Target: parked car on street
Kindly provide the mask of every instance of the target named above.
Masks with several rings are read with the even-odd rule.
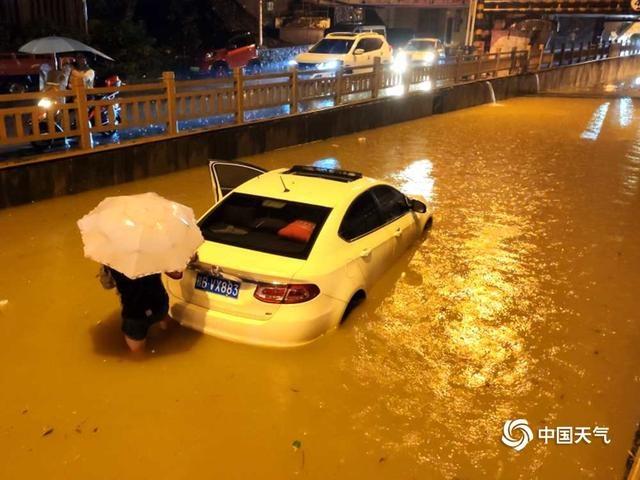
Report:
[[[205,52],[201,58],[199,66],[193,68],[201,74],[218,76],[229,74],[231,69],[257,66],[258,62],[258,53],[253,35],[249,32],[237,32],[230,37],[223,48],[212,49]]]
[[[164,277],[171,304],[171,315],[182,324],[200,331],[229,340],[256,345],[286,347],[308,343],[340,324],[393,262],[416,241],[431,224],[432,216],[424,202],[409,198],[389,184],[348,171],[301,166],[267,172],[256,166],[235,162],[213,161],[210,165],[215,201],[214,206],[198,221],[205,240],[180,281]]]
[[[34,55],[19,53],[2,53],[0,56],[0,93],[20,93],[28,91],[37,91],[43,88],[47,71],[53,68],[55,60],[53,55]]]
[[[445,59],[445,48],[442,42],[436,38],[413,38],[400,50],[394,59],[394,69],[402,71],[410,64],[432,65]]]
[[[335,32],[329,34],[319,42],[312,46],[309,50],[296,56],[295,60],[298,70],[323,70],[332,71],[342,66],[348,74],[359,67],[373,65],[375,58],[379,58],[382,63],[390,63],[392,59],[392,49],[385,37],[377,33],[367,32],[360,33],[340,32]],[[357,71],[364,72],[365,68]]]

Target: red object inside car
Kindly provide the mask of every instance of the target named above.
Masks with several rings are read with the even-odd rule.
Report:
[[[303,243],[307,243],[311,238],[316,226],[315,222],[300,220],[296,220],[277,231],[279,236],[294,240]]]

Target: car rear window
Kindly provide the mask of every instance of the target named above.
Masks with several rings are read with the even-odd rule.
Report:
[[[331,210],[330,208],[313,205],[239,193],[233,193],[228,196],[208,215],[200,223],[201,232],[206,240],[234,246],[294,258],[307,259],[320,231]]]

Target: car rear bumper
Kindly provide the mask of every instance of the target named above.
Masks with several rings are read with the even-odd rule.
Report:
[[[282,305],[270,320],[254,320],[208,309],[182,300],[170,295],[170,315],[181,324],[201,332],[230,341],[260,346],[277,347],[294,347],[306,344],[316,339],[337,325],[346,306],[344,302],[322,295],[312,301],[295,305]]]

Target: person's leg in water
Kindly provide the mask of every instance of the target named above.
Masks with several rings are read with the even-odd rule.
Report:
[[[146,339],[138,340],[133,339],[129,337],[126,335],[124,335],[124,338],[127,345],[129,349],[132,353],[138,353],[144,351],[146,343]]]
[[[125,341],[130,351],[135,353],[144,351],[145,347],[148,330],[151,324],[150,320],[147,318],[123,318],[122,329]]]

